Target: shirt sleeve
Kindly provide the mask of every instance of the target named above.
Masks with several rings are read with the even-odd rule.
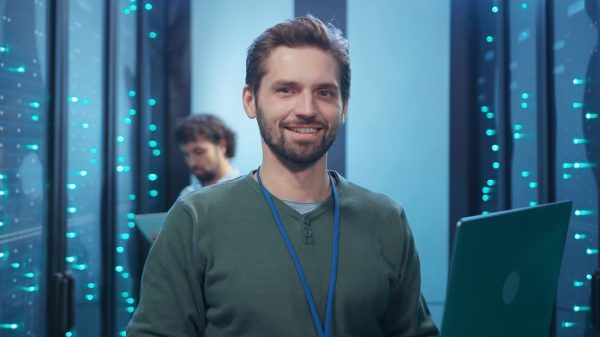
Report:
[[[195,219],[192,212],[182,203],[177,202],[169,212],[159,236],[151,249],[144,267],[141,283],[141,292],[139,304],[129,324],[127,331],[127,337],[147,337],[151,336],[172,337],[182,337],[203,336],[205,325],[205,303],[203,293],[202,264],[194,253],[194,225]]]
[[[384,316],[383,325],[384,335],[387,337],[430,337],[439,336],[439,332],[435,324],[432,319],[428,306],[421,292],[421,286],[420,263],[414,240],[404,210],[401,208],[399,216],[403,234],[401,264],[398,277],[391,285],[389,302]]]

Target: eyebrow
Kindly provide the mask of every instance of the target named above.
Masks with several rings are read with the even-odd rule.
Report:
[[[283,86],[296,87],[302,86],[297,82],[296,81],[278,80],[280,81],[276,81],[271,84],[271,88],[275,88]],[[323,83],[317,84],[314,88],[318,90],[321,89],[330,89],[339,90],[339,86],[334,82],[325,82]]]

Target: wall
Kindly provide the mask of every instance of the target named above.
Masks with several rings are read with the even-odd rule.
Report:
[[[440,323],[446,286],[448,254],[449,146],[449,89],[450,1],[378,1],[369,3],[358,0],[348,0],[347,28],[351,49],[353,79],[347,125],[347,166],[348,178],[371,189],[387,194],[404,205],[415,236],[421,259],[423,280],[423,291],[429,303],[436,322]]]

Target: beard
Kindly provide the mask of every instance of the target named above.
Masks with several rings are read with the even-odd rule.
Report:
[[[256,115],[261,136],[264,141],[273,153],[281,159],[286,162],[300,166],[309,166],[315,163],[325,155],[332,145],[336,137],[338,124],[333,125],[331,128],[325,128],[323,137],[317,142],[302,142],[294,141],[285,137],[283,129],[278,130],[276,124],[270,124],[265,120],[262,109],[257,105],[257,110]],[[311,118],[309,119],[299,119],[300,124],[306,123],[307,124],[311,123],[315,120]]]
[[[209,171],[205,171],[198,173],[196,173],[194,174],[196,178],[200,181],[202,185],[206,185],[206,183],[215,179],[217,175],[216,171],[215,170],[211,170]]]

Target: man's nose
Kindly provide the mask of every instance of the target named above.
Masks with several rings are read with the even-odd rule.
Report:
[[[317,111],[316,100],[312,92],[306,92],[299,96],[299,101],[297,109],[297,114],[303,116],[307,117],[311,117],[315,116]]]

